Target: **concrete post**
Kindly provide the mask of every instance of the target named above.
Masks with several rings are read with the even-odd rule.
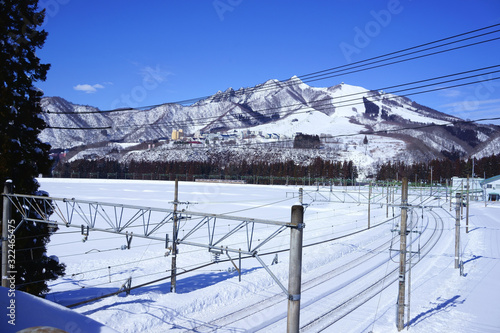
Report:
[[[3,198],[2,230],[1,253],[1,285],[8,288],[9,282],[6,278],[8,269],[8,225],[11,218],[11,211],[12,209],[10,200],[5,196]],[[9,180],[7,180],[4,185],[4,194],[10,194],[12,190],[12,182]]]
[[[299,333],[300,311],[301,285],[302,257],[302,252],[303,230],[304,226],[303,222],[304,208],[300,205],[293,205],[291,211],[291,224],[292,224],[290,236],[290,248],[289,271],[289,280],[288,291],[289,295],[288,304],[287,332],[292,333]]]
[[[403,178],[402,186],[401,213],[400,245],[400,257],[399,280],[398,305],[397,315],[398,313],[397,323],[398,331],[404,330],[404,321],[405,299],[405,291],[406,259],[406,252],[407,221],[408,189],[408,182],[407,178]]]

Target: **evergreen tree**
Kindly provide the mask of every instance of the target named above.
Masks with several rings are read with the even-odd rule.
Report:
[[[5,182],[8,178],[13,181],[15,193],[40,194],[37,190],[39,186],[35,178],[40,174],[47,174],[50,170],[49,145],[41,142],[38,138],[39,133],[47,126],[41,117],[40,97],[44,94],[34,86],[35,82],[45,80],[49,65],[41,63],[35,51],[43,46],[48,33],[38,29],[44,21],[44,11],[38,10],[38,0],[0,0],[0,181]],[[64,273],[64,267],[55,257],[47,257],[45,246],[54,230],[49,228],[47,224],[23,221],[16,234],[16,285],[18,289],[27,291],[33,294],[43,296],[48,289],[46,281],[55,279]],[[21,223],[20,213],[13,212],[16,224]],[[36,217],[36,213],[31,211],[32,217]]]

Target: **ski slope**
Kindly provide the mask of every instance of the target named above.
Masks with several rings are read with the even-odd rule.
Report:
[[[155,283],[110,297],[74,307],[75,311],[120,332],[282,332],[286,330],[287,300],[282,290],[255,258],[243,259],[241,281],[232,264],[224,254],[217,258],[205,249],[179,244],[177,294],[170,293],[170,268],[171,258],[163,242],[133,237],[130,249],[121,250],[126,241],[125,236],[91,231],[84,243],[79,229],[61,227],[48,246],[48,255],[56,255],[67,265],[66,276],[53,282],[47,299],[65,306],[116,291],[131,277],[132,287],[157,279]],[[395,319],[399,260],[399,235],[397,231],[400,220],[398,207],[387,207],[383,187],[373,188],[370,216],[371,229],[367,230],[368,204],[355,202],[368,195],[368,187],[347,188],[306,186],[271,186],[179,182],[179,209],[289,222],[291,206],[298,203],[299,187],[304,188],[305,217],[300,325],[302,332],[397,332]],[[469,234],[462,219],[460,255],[464,265],[463,275],[454,267],[455,251],[455,208],[444,198],[428,197],[423,190],[410,190],[409,203],[415,206],[424,205],[431,208],[413,208],[409,214],[410,235],[408,241],[412,267],[406,278],[411,282],[410,302],[406,297],[405,321],[412,332],[500,332],[500,312],[498,308],[500,268],[500,222],[497,218],[500,206],[494,203],[485,208],[483,202],[470,203]],[[42,188],[52,196],[163,208],[173,208],[174,183],[163,181],[52,179],[39,179]],[[263,260],[276,277],[287,287],[289,253],[281,252],[289,247],[289,231],[285,230],[259,250]],[[244,247],[248,235],[235,233],[227,245]],[[256,226],[255,238],[268,236],[270,226]],[[179,236],[188,233],[190,220],[180,223]],[[204,233],[196,236],[204,242]]]

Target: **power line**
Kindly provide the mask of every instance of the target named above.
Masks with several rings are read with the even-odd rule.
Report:
[[[112,129],[112,126],[94,127],[69,127],[51,126],[46,126],[45,128],[49,129],[68,130],[97,130]]]
[[[495,27],[500,26],[500,23],[492,25],[463,33],[434,41],[422,44],[401,50],[389,53],[371,58],[363,60],[358,61],[351,64],[350,65],[356,65],[362,63],[378,59],[396,54],[412,50],[418,48],[430,45],[444,41],[463,36],[480,31]],[[299,77],[306,77],[311,75],[315,75],[339,69],[345,67],[349,65],[342,65],[344,66],[339,66],[324,70],[304,75]]]
[[[367,92],[366,91],[344,95],[325,98],[313,101],[309,104],[315,106],[307,106],[303,107],[305,103],[298,103],[278,106],[272,108],[256,109],[251,111],[260,112],[263,117],[284,114],[291,112],[295,114],[306,113],[312,111],[321,111],[334,108],[353,106],[363,103],[363,98],[354,96],[365,95]],[[486,72],[482,72],[483,71],[500,67],[500,65],[494,65],[485,67],[431,78],[391,86],[385,87],[370,91],[368,93],[382,91],[438,80],[466,74],[480,72],[478,74],[461,77],[450,80],[446,80],[424,85],[417,86],[393,91],[385,92],[384,99],[389,100],[448,89],[478,83],[476,82],[471,82],[432,89],[400,95],[388,96],[386,94],[394,94],[442,84],[454,82],[478,77],[489,74],[498,73],[500,70]],[[193,119],[189,122],[185,121],[172,121],[135,125],[127,125],[130,127],[142,128],[147,126],[160,128],[168,126],[177,126],[181,127],[186,125],[197,126],[208,125],[215,120],[220,118],[220,114],[219,116],[203,117]],[[276,110],[288,108],[300,107],[296,110],[291,109],[279,111]],[[336,99],[344,99],[338,104],[333,104]],[[498,80],[498,78],[483,79],[482,81]],[[317,104],[315,103],[330,102],[325,104]],[[88,129],[104,129],[102,128],[85,128]],[[344,100],[350,97],[356,97],[351,99]],[[64,128],[68,130],[73,128]],[[111,127],[104,127],[110,129]]]
[[[354,70],[347,72],[343,73],[333,72],[338,74],[323,77],[312,80],[312,79],[306,82],[311,82],[328,78],[336,77],[342,75],[350,74],[372,69],[383,67],[408,61],[422,58],[443,53],[460,49],[467,47],[478,45],[488,42],[494,41],[500,39],[499,37],[487,40],[460,46],[444,50],[434,52],[422,55],[400,60],[395,61],[366,68]],[[397,57],[390,58],[363,65],[364,66],[371,64],[380,63],[378,62],[399,58]],[[413,54],[425,51],[425,50],[420,50],[403,55],[404,56]],[[438,45],[440,46],[433,47],[426,50],[430,50],[444,45]],[[476,36],[465,39],[466,40],[478,37],[479,36]],[[456,43],[460,41],[458,41],[450,43]],[[494,32],[500,31],[498,30]]]
[[[313,102],[314,106],[307,106],[294,110],[284,110],[273,113],[278,115],[292,112],[295,114],[307,113],[313,111],[323,111],[328,109],[360,105],[364,103],[363,96],[342,101],[337,104],[333,103],[335,99],[343,99],[354,96],[367,94],[365,92],[360,92],[341,96],[331,97],[319,100]],[[455,79],[437,82],[389,92],[383,94],[383,100],[392,100],[420,94],[434,92],[447,89],[465,86],[478,83],[475,81],[429,89],[422,91],[418,91],[400,95],[394,95],[394,93],[416,90],[445,83],[450,83],[473,78],[488,74],[496,73],[500,72],[500,70],[488,72]],[[180,126],[187,125],[198,126],[209,125],[216,117],[208,117],[193,119],[194,123],[188,122],[170,121],[136,125],[127,125],[130,127],[138,127],[136,128],[149,127]],[[451,77],[456,75],[490,68],[499,67],[500,65],[496,65],[480,69],[423,80],[413,82],[380,89],[385,91],[388,88],[401,87],[409,85],[413,85],[420,82],[427,82],[441,78]],[[257,112],[262,112],[266,111],[292,107],[296,106],[299,107],[305,105],[302,103],[298,103],[274,108],[255,110]],[[484,82],[498,80],[500,77],[496,77],[481,80]],[[273,115],[270,113],[263,113],[262,116]],[[317,105],[316,102],[330,102]],[[374,90],[370,92],[375,92],[379,95],[378,91]],[[457,120],[458,118],[452,116],[448,116]],[[497,120],[493,118],[492,120]]]
[[[247,88],[242,89],[241,94],[252,92],[285,87],[288,85],[296,85],[302,82],[311,82],[372,69],[417,59],[425,57],[481,44],[498,40],[500,37],[493,38],[444,50],[434,52],[371,67],[360,69],[355,69],[357,68],[382,62],[418,53],[461,42],[499,32],[500,30],[496,30],[450,42],[396,56],[393,55],[419,48],[466,35],[494,27],[500,26],[500,23],[474,30],[412,47],[371,58],[346,65],[331,68],[303,75],[303,80],[287,80],[277,81],[274,85],[259,85],[255,87]],[[188,102],[194,102],[206,99],[209,103],[216,98],[220,98],[231,93],[220,93],[215,95],[196,98],[174,102],[141,107],[129,108],[122,108],[107,110],[90,111],[80,112],[54,112],[46,111],[46,113],[53,114],[102,114],[106,113],[144,110],[149,111],[160,106],[172,104],[184,104]],[[386,59],[380,60],[380,59],[389,56],[393,56]],[[231,92],[236,95],[238,91]],[[344,73],[341,71],[349,71]]]

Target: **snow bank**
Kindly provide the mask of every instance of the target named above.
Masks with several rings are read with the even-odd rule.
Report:
[[[0,287],[0,306],[2,313],[0,323],[0,331],[5,333],[10,332],[16,332],[23,329],[39,326],[47,326],[61,329],[67,332],[77,332],[81,333],[88,332],[97,333],[95,332],[109,333],[117,331],[107,327],[100,323],[65,307],[49,301],[20,291],[10,292],[8,288]]]

